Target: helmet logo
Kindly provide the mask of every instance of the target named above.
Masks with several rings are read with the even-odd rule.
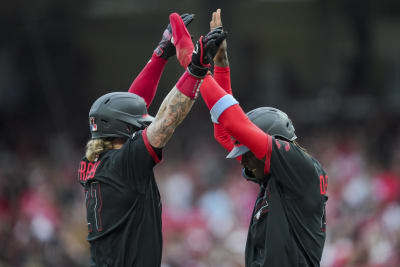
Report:
[[[93,133],[94,132],[98,130],[97,125],[95,122],[95,117],[91,117],[89,118],[90,124],[90,129]]]

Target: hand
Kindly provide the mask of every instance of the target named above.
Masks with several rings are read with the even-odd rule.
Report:
[[[191,75],[196,77],[201,78],[205,77],[209,69],[211,60],[214,58],[220,46],[225,39],[226,38],[226,34],[221,27],[219,27],[209,32],[205,37],[201,36],[199,40],[196,43],[195,48],[192,55],[192,59],[190,64],[188,67],[188,71]]]
[[[191,36],[186,27],[182,19],[178,13],[173,13],[169,15],[170,23],[172,28],[173,42],[176,48],[177,58],[180,64],[186,69],[190,63],[194,47]]]
[[[163,34],[160,42],[156,49],[155,48],[154,53],[158,56],[168,60],[168,58],[175,55],[176,53],[176,49],[174,45],[171,41],[172,35],[172,29],[171,24],[168,24],[168,25]],[[194,14],[186,14],[188,13],[181,15],[181,17],[185,25],[186,26],[190,24],[193,20],[194,18]]]
[[[213,57],[214,63],[215,65],[221,67],[228,67],[229,63],[227,53],[227,43],[225,39],[220,46],[214,58]],[[212,19],[210,22],[210,30],[217,29],[215,28],[223,27],[221,17],[221,9],[217,9],[215,13],[214,11],[212,15]]]

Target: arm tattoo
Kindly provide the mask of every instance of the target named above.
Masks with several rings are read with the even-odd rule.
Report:
[[[187,115],[194,103],[194,101],[180,92],[175,86],[166,97],[162,103],[156,116],[154,120],[150,125],[147,130],[147,136],[150,144],[154,147],[160,148],[165,146],[171,137],[175,129],[183,120]]]

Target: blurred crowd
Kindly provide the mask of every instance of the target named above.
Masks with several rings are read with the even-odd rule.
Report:
[[[400,164],[400,139],[398,128],[394,127],[391,134],[395,133],[391,140],[385,139],[385,127],[374,135],[355,130],[346,132],[324,129],[300,139],[300,143],[321,161],[329,176],[327,215],[327,237],[322,262],[323,267],[355,266],[376,267],[400,266]],[[65,135],[45,139],[41,152],[32,150],[32,146],[21,138],[17,150],[0,149],[0,266],[8,267],[65,266],[89,266],[88,244],[85,239],[87,233],[83,190],[77,180],[77,167],[83,152],[84,143],[78,146]],[[239,164],[234,160],[225,160],[223,151],[214,140],[201,140],[190,145],[190,156],[182,155],[182,147],[173,143],[171,147],[165,149],[163,161],[155,170],[163,202],[163,267],[201,267],[206,266],[237,267],[244,266],[244,248],[252,209],[258,190],[258,186],[242,178]]]

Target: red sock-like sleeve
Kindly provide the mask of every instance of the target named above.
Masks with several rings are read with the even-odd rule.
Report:
[[[228,93],[232,95],[231,83],[230,76],[230,68],[228,67],[224,67],[214,66],[214,78],[215,80],[220,86],[222,88]]]
[[[249,120],[246,115],[238,104],[229,107],[222,112],[218,119],[219,123],[227,130],[229,134],[242,144],[248,147],[258,159],[262,159],[266,156],[269,145],[271,142],[271,137],[260,129]],[[218,100],[227,94],[216,82],[210,75],[207,75],[200,89],[203,98],[207,106],[210,110]]]
[[[219,99],[227,94],[216,82],[211,75],[207,75],[204,79],[202,84],[200,88],[200,91],[204,101],[206,104],[209,110],[211,110],[211,109]]]
[[[214,137],[218,143],[228,151],[230,151],[233,149],[234,145],[228,132],[224,128],[221,124],[215,124],[214,122]]]
[[[129,92],[134,93],[142,97],[145,101],[148,109],[152,102],[156,92],[158,85],[160,79],[163,71],[166,64],[167,60],[164,59],[153,54],[152,57],[140,73],[135,79],[129,89]]]
[[[248,147],[259,160],[263,159],[267,154],[268,149],[271,144],[271,136],[265,133],[250,121],[246,115],[238,104],[237,104],[228,108],[223,112],[219,118],[219,121],[228,132],[238,141],[242,144]]]
[[[222,67],[214,66],[214,78],[215,80],[221,88],[225,90],[226,93],[232,94],[231,84],[230,77],[230,68],[228,67]],[[224,147],[227,151],[231,151],[234,147],[233,143],[229,134],[224,128],[221,124],[215,124],[214,122],[214,137],[219,144]]]

